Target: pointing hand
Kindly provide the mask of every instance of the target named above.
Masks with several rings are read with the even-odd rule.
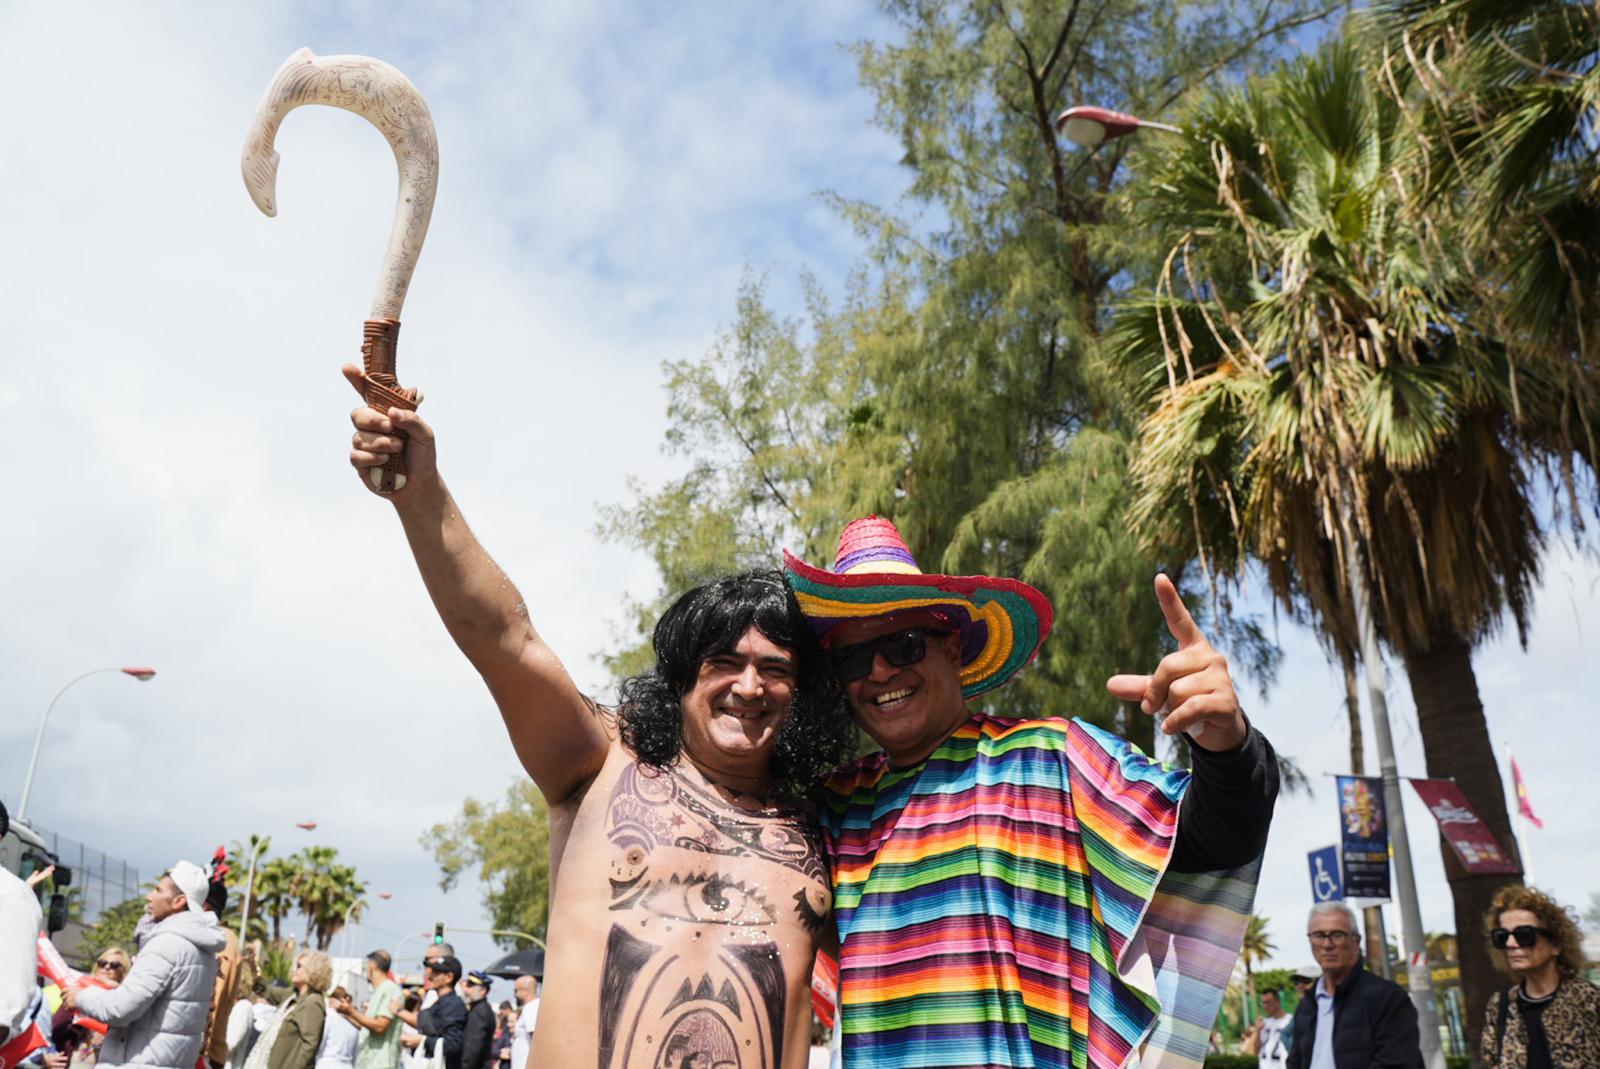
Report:
[[[1155,578],[1155,592],[1170,632],[1177,641],[1179,649],[1163,658],[1153,675],[1116,675],[1107,680],[1107,691],[1122,700],[1139,702],[1144,713],[1158,717],[1161,730],[1169,736],[1184,731],[1198,744],[1210,751],[1234,750],[1246,737],[1248,728],[1238,702],[1225,657],[1211,646],[1191,617],[1171,580],[1163,574]]]

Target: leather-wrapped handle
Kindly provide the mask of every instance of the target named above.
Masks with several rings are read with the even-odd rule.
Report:
[[[368,406],[386,414],[391,407],[415,411],[420,400],[417,390],[400,387],[396,375],[396,354],[400,323],[397,319],[377,318],[364,321],[362,347],[365,400]],[[369,479],[374,490],[381,494],[390,494],[404,487],[407,476],[403,452],[393,456],[382,466],[369,469]],[[408,437],[397,427],[394,433],[402,439]]]

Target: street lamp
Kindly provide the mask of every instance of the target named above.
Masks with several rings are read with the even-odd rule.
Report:
[[[246,944],[246,932],[250,910],[254,875],[260,854],[270,842],[270,836],[262,836],[252,847],[243,902],[241,909],[241,918],[238,938],[241,948]],[[317,826],[315,821],[297,822],[296,827],[307,831],[314,830]]]
[[[347,957],[349,953],[350,931],[351,926],[350,919],[352,912],[359,906],[363,904],[363,900],[358,898],[352,901],[344,913],[340,928],[342,956]],[[393,893],[389,891],[380,891],[376,893],[378,898],[385,901],[392,899]]]
[[[1057,131],[1082,148],[1092,149],[1107,141],[1131,134],[1143,127],[1181,134],[1181,128],[1167,124],[1141,119],[1132,115],[1092,106],[1074,106],[1062,112],[1054,121]]]
[[[92,670],[74,678],[61,688],[47,706],[39,724],[15,820],[21,824],[25,819],[37,763],[40,755],[45,730],[52,710],[63,694],[76,683],[93,675],[119,672],[142,682],[147,681],[156,675],[156,670],[148,667],[115,667]]]

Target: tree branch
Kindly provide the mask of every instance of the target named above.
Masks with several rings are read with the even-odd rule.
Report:
[[[1038,78],[1041,82],[1048,80],[1055,65],[1062,53],[1076,19],[1080,5],[1079,0],[1073,0],[1049,55],[1044,64],[1037,72]]]
[[[1158,113],[1166,109],[1194,85],[1208,79],[1219,71],[1231,65],[1265,39],[1294,28],[1321,20],[1348,6],[1347,0],[1341,0],[1316,12],[1286,19],[1261,29],[1247,39],[1231,52],[1185,80],[1167,97],[1159,102],[1154,110]]]

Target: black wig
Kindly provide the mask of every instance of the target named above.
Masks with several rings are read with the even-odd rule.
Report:
[[[778,734],[770,769],[775,792],[790,799],[805,795],[822,776],[853,755],[857,736],[822,650],[778,570],[762,570],[728,576],[691,589],[676,600],[659,618],[651,639],[656,661],[650,672],[624,680],[620,687],[617,716],[622,741],[641,763],[663,769],[677,763],[682,747],[682,699],[698,679],[701,664],[709,657],[732,651],[752,624],[770,641],[793,652],[797,660],[796,686],[788,717]]]

